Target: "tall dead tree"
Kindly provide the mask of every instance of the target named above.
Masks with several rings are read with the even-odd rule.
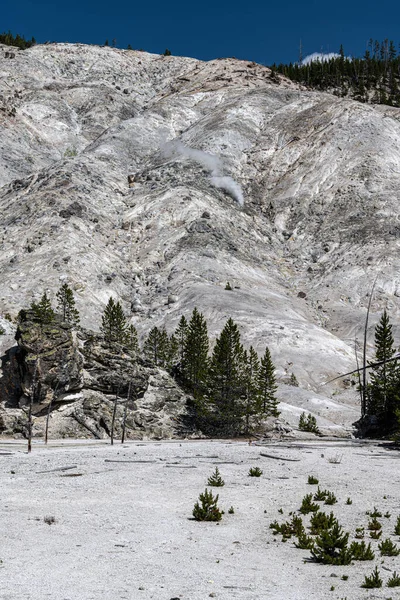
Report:
[[[115,419],[116,415],[117,405],[119,394],[119,387],[118,387],[114,401],[112,418],[111,429],[111,436],[110,434],[111,440],[111,445],[115,444],[114,443],[114,431]]]
[[[30,453],[32,449],[32,409],[36,393],[37,370],[38,368],[38,359],[36,358],[33,375],[32,384],[32,388],[30,396],[28,411],[28,453]]]
[[[132,382],[130,381],[128,389],[128,393],[124,408],[123,418],[122,429],[121,444],[123,444],[125,440],[126,421],[127,417],[127,413],[128,403],[129,403],[131,398]]]
[[[361,416],[364,417],[366,413],[367,395],[367,370],[366,357],[367,337],[369,316],[370,312],[371,304],[376,283],[378,275],[376,275],[375,279],[372,286],[369,300],[368,305],[366,318],[364,330],[363,353],[363,374],[362,391],[361,412]]]

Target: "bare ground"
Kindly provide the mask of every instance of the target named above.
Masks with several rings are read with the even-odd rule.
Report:
[[[391,535],[392,541],[400,542],[393,532],[399,510],[400,453],[376,445],[347,442],[313,442],[256,446],[243,441],[135,442],[112,447],[100,442],[53,441],[48,448],[36,442],[30,455],[21,441],[4,440],[0,443],[1,487],[2,492],[0,566],[0,599],[5,600],[39,600],[158,599],[202,600],[213,596],[221,600],[342,600],[399,598],[399,588],[386,588],[386,582],[394,570],[400,571],[400,557],[381,557],[374,539],[375,560],[346,566],[323,566],[308,561],[310,551],[296,549],[291,541],[283,544],[268,526],[275,518],[280,522],[289,518],[288,513],[299,508],[303,496],[316,487],[306,484],[309,473],[318,477],[321,487],[333,490],[339,503],[324,508],[333,511],[343,526],[354,535],[356,527],[367,526],[366,511],[376,507],[392,516],[383,519],[383,540]],[[225,513],[220,524],[197,522],[191,519],[192,507],[217,464],[225,481],[225,487],[215,488]],[[381,589],[365,590],[360,587],[365,575],[371,573],[377,564],[385,585]],[[250,466],[258,466],[264,471],[260,479],[248,477]],[[260,456],[260,452],[277,457],[299,459],[291,461]],[[44,517],[55,517],[55,523],[47,524]],[[352,505],[345,505],[348,497],[352,499]],[[231,505],[236,513],[227,514]],[[347,582],[340,578],[348,574]]]

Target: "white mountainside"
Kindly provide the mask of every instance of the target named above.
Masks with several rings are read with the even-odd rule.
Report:
[[[356,391],[341,390],[342,383],[320,388],[321,383],[354,367],[354,340],[361,337],[372,280],[379,275],[372,305],[371,330],[385,305],[396,323],[400,305],[399,205],[400,189],[400,109],[368,106],[330,95],[306,90],[282,78],[276,81],[266,67],[232,58],[207,62],[85,45],[49,44],[10,54],[10,48],[0,46],[0,124],[1,280],[0,311],[14,316],[47,289],[52,297],[64,281],[74,289],[83,325],[98,330],[105,304],[111,295],[120,300],[140,332],[164,323],[171,331],[182,314],[189,315],[195,305],[206,315],[213,338],[230,315],[239,325],[246,345],[252,343],[260,353],[269,345],[281,381],[287,381],[292,371],[307,392],[283,385],[284,412],[298,422],[298,405],[339,423],[349,423],[358,416]],[[224,290],[228,280],[234,291]],[[11,338],[4,336],[3,349]],[[334,390],[335,399],[326,400]]]

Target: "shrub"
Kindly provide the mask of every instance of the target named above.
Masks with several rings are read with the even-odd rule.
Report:
[[[303,498],[301,506],[299,510],[302,514],[307,514],[311,512],[315,512],[319,510],[319,505],[315,503],[312,502],[313,496],[311,492],[310,494],[308,494]]]
[[[0,324],[0,335],[1,335],[5,334],[5,330]]]
[[[205,492],[200,494],[199,497],[200,504],[196,502],[192,513],[195,520],[200,521],[220,521],[222,517],[222,513],[217,505],[219,496],[217,495],[214,497],[211,491],[206,490],[205,488]]]
[[[366,511],[366,515],[367,515],[373,518],[381,518],[382,516],[382,514],[375,506],[374,509],[371,513],[371,511]]]
[[[334,493],[332,492],[328,492],[325,500],[325,504],[328,505],[332,505],[336,503],[337,503],[337,499]]]
[[[225,286],[225,290],[228,291],[232,291],[233,288],[232,287],[228,281]]]
[[[346,505],[352,505],[352,501],[350,497],[348,497],[346,501]]]
[[[262,475],[263,471],[258,467],[252,467],[254,468],[250,468],[248,475],[252,477],[259,477]]]
[[[315,547],[311,552],[313,557],[317,562],[321,562],[325,564],[344,565],[350,564],[353,555],[347,546],[348,544],[349,533],[343,533],[342,527],[336,522],[332,528],[321,532],[315,541]]]
[[[381,529],[382,527],[381,523],[374,517],[368,523],[368,529],[371,531],[377,531]]]
[[[400,576],[394,571],[392,576],[389,579],[387,583],[387,586],[390,587],[399,587],[400,585]]]
[[[365,579],[364,584],[361,585],[362,588],[378,588],[382,587],[382,581],[380,577],[379,572],[377,567],[375,567],[375,568],[371,575],[369,576],[365,576]]]
[[[235,510],[234,512],[234,509],[232,505],[228,510],[229,515],[230,514],[234,514]]]
[[[317,485],[319,482],[319,480],[315,477],[311,475],[308,476],[308,481],[307,483],[311,485]]]
[[[299,384],[297,379],[294,373],[291,373],[290,379],[289,382],[290,385],[295,387],[299,387]]]
[[[370,560],[374,560],[375,556],[370,543],[366,546],[365,542],[364,541],[360,542],[352,542],[350,546],[350,550],[352,554],[352,559],[362,561]]]
[[[221,487],[225,485],[225,483],[220,474],[218,467],[216,467],[214,472],[208,479],[207,485],[215,487]]]
[[[328,490],[321,490],[319,486],[317,490],[317,491],[314,495],[314,500],[319,501],[324,501],[328,495],[329,494]]]
[[[356,539],[360,539],[364,538],[365,531],[364,527],[358,527],[360,528],[356,528],[356,532],[355,537]]]
[[[54,516],[45,516],[43,519],[43,520],[46,524],[51,525],[57,522]]]
[[[337,521],[332,512],[328,516],[325,512],[318,512],[313,513],[310,520],[310,527],[312,535],[316,535],[323,531],[327,530],[333,527],[333,526]]]
[[[284,538],[289,538],[293,535],[298,537],[305,533],[303,522],[301,518],[295,515],[293,515],[291,520],[280,524],[276,520],[270,524],[269,528],[274,530],[273,533],[275,535],[279,533],[283,535]]]
[[[301,549],[307,549],[312,550],[314,547],[314,540],[309,536],[307,536],[305,532],[303,532],[298,535],[298,541],[294,543],[295,547]]]
[[[382,556],[398,556],[400,553],[400,549],[393,543],[391,539],[388,538],[380,543],[378,546]]]
[[[381,537],[382,531],[380,530],[376,531],[371,531],[370,534],[370,538],[375,539],[379,539]]]
[[[317,424],[315,416],[314,416],[309,413],[307,417],[305,412],[303,412],[300,417],[298,426],[300,430],[317,434],[319,436],[320,432],[317,426]]]

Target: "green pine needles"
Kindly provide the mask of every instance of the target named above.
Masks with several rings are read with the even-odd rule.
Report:
[[[78,325],[80,320],[79,313],[75,306],[75,301],[73,293],[71,288],[65,283],[61,287],[57,293],[56,296],[58,304],[58,309],[62,316],[63,321],[75,326]]]
[[[249,469],[249,471],[248,475],[251,477],[262,477],[260,476],[264,473],[263,472],[259,467],[253,467]]]
[[[219,469],[216,467],[214,472],[208,479],[207,485],[215,487],[221,487],[225,485],[225,483],[221,476]]]
[[[340,565],[345,565],[350,564],[352,557],[351,551],[348,546],[349,533],[344,533],[342,528],[336,521],[330,529],[321,531],[315,540],[314,547],[311,552],[313,557],[317,562],[321,562],[325,564]]]
[[[300,417],[299,420],[299,430],[313,433],[320,436],[320,432],[318,428],[317,423],[315,416],[314,416],[309,413],[307,416],[305,412],[303,412]]]
[[[219,496],[217,495],[214,497],[211,491],[205,489],[205,492],[199,495],[199,501],[195,503],[195,505],[192,513],[195,520],[200,521],[211,521],[216,522],[222,520],[222,513],[217,504]]]
[[[369,589],[374,588],[378,588],[382,587],[383,582],[381,580],[379,571],[377,567],[375,567],[375,568],[371,575],[369,576],[365,576],[365,580],[361,587]]]

